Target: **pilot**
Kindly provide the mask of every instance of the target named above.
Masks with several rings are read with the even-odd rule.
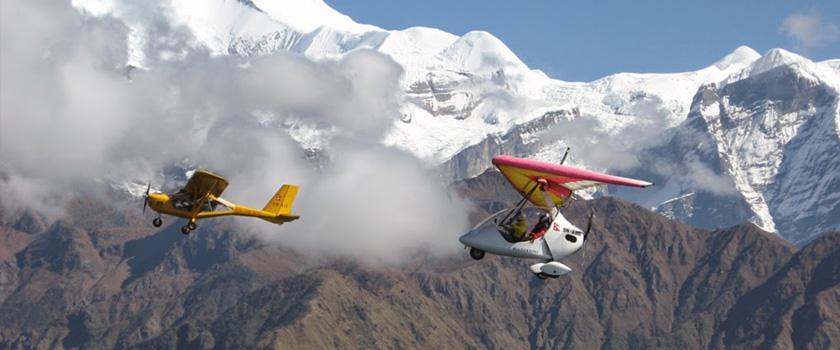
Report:
[[[514,223],[508,227],[508,231],[512,238],[513,238],[517,241],[521,241],[525,236],[528,227],[526,219],[526,216],[524,212],[520,211],[517,216]]]

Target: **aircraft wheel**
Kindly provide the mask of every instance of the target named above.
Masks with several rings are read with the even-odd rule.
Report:
[[[539,279],[544,280],[548,278],[550,276],[544,273],[539,273],[535,275],[539,278]]]
[[[163,223],[161,218],[155,218],[152,223],[154,227],[158,227],[162,226]]]
[[[196,223],[194,222],[189,222],[187,225],[188,229],[191,231],[196,229],[197,227]]]
[[[189,229],[188,225],[186,225],[181,228],[181,230],[182,234],[187,235],[189,234],[191,230]]]
[[[469,253],[471,257],[475,260],[480,260],[484,257],[485,253],[483,250],[480,250],[475,248],[471,248]]]

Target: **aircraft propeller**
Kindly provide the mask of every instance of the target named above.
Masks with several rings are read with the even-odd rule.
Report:
[[[586,241],[586,239],[588,236],[592,227],[593,220],[595,215],[595,211],[593,210],[588,217],[588,222],[586,230],[584,234],[584,241]]]
[[[595,216],[595,212],[594,210],[589,213],[587,228],[584,233],[583,237],[582,256],[583,260],[582,264],[585,264],[586,248],[588,238],[588,236],[592,228],[592,226],[593,220]]]
[[[143,210],[143,214],[145,214],[146,209],[148,205],[149,194],[150,192],[151,183],[149,181],[147,188],[146,193],[145,191]]]

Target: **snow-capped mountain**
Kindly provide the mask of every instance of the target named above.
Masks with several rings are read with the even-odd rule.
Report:
[[[410,151],[433,164],[446,162],[459,152],[486,139],[487,135],[501,135],[522,124],[526,124],[549,114],[578,108],[581,115],[596,117],[600,128],[612,134],[631,124],[646,123],[663,130],[681,122],[687,113],[691,97],[701,84],[720,80],[743,68],[760,55],[748,48],[740,48],[719,62],[698,71],[673,74],[617,74],[589,83],[567,82],[551,79],[538,70],[531,70],[501,41],[486,31],[474,31],[458,36],[435,29],[420,27],[389,31],[374,26],[358,24],[338,13],[320,0],[292,1],[175,0],[158,6],[173,26],[184,26],[190,30],[198,42],[218,54],[255,55],[282,50],[298,53],[316,60],[335,59],[353,50],[370,49],[388,55],[401,65],[405,72],[402,83],[406,93],[401,119],[384,141]],[[142,19],[132,18],[115,0],[75,0],[74,4],[93,14],[109,13],[123,19],[132,29],[130,40],[134,44],[133,65],[143,67],[145,59],[139,49],[148,39],[150,25]],[[481,169],[464,174],[469,176],[479,174]]]
[[[661,184],[659,190],[644,200],[660,212],[698,226],[721,227],[749,220],[770,231],[775,231],[795,243],[806,243],[820,233],[840,225],[838,206],[840,199],[839,163],[835,156],[840,147],[840,88],[840,75],[831,62],[815,62],[781,49],[773,49],[741,71],[720,82],[701,86],[695,96],[686,121],[670,131],[668,142],[645,150],[640,166],[631,173],[636,176],[652,178]],[[674,197],[657,205],[656,201]]]
[[[157,6],[172,26],[187,28],[198,44],[217,54],[257,55],[284,50],[316,60],[335,60],[354,50],[371,49],[389,56],[405,69],[401,83],[405,98],[392,129],[381,142],[403,148],[441,169],[446,179],[453,180],[478,175],[489,167],[491,157],[502,152],[557,162],[567,147],[573,147],[571,163],[594,168],[655,177],[661,185],[653,192],[625,194],[664,213],[701,226],[716,227],[748,220],[797,242],[806,241],[823,230],[840,226],[838,164],[832,155],[840,148],[838,99],[840,59],[816,63],[782,50],[772,50],[763,55],[742,46],[717,62],[696,71],[666,74],[619,73],[591,82],[567,82],[553,79],[523,63],[505,44],[488,32],[476,31],[459,36],[431,28],[417,27],[393,31],[355,22],[319,0],[174,0]],[[117,0],[74,0],[75,6],[95,15],[109,14],[123,20],[131,29],[131,64],[144,68],[144,47],[154,26],[145,19],[132,17]]]
[[[696,96],[689,116],[676,134],[683,146],[668,149],[683,160],[695,159],[715,168],[732,180],[732,184],[749,208],[754,222],[767,229],[778,232],[795,243],[808,242],[815,234],[840,225],[840,165],[835,154],[840,148],[840,75],[836,69],[826,63],[815,63],[805,58],[780,49],[773,49],[743,71],[717,84],[711,84],[701,87]],[[703,136],[686,136],[690,133],[699,133]],[[725,197],[714,202],[726,201]]]

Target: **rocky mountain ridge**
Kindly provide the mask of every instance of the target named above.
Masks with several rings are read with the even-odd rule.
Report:
[[[372,266],[346,260],[315,261],[281,246],[265,245],[222,221],[202,226],[201,231],[184,238],[175,225],[154,231],[138,220],[136,211],[110,210],[92,198],[75,202],[72,219],[48,224],[35,217],[4,221],[0,233],[6,240],[23,235],[29,238],[1,260],[0,281],[4,281],[0,302],[0,348],[310,348],[314,347],[499,348],[749,348],[760,347],[829,348],[840,344],[834,324],[840,309],[834,297],[840,289],[836,276],[840,233],[828,233],[801,250],[750,223],[713,231],[691,228],[614,197],[574,202],[565,212],[572,222],[582,223],[591,210],[597,210],[593,238],[584,252],[564,261],[575,271],[559,280],[538,280],[527,271],[527,262],[493,256],[474,262],[464,254],[439,260],[409,255],[401,266]],[[498,173],[492,172],[459,183],[455,189],[477,203],[476,220],[502,203],[507,196],[515,196]],[[18,230],[24,227],[34,227],[33,233]]]

